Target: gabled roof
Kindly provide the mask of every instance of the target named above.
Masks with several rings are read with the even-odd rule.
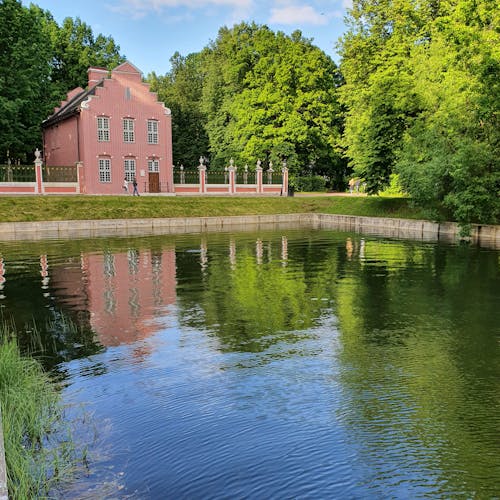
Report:
[[[133,64],[127,60],[123,63],[111,70],[112,74],[113,72],[122,73],[130,73],[142,75],[142,71],[140,70]]]
[[[103,85],[104,78],[98,82],[94,85],[83,91],[77,94],[64,105],[57,111],[52,115],[42,122],[42,128],[45,128],[60,122],[78,113],[81,104],[87,97],[91,95],[95,95],[95,89],[100,86],[104,86]]]

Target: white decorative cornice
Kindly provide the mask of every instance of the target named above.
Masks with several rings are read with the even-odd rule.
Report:
[[[80,107],[83,109],[89,109],[89,104],[92,99],[93,96],[91,96],[89,95],[85,100],[81,102]]]

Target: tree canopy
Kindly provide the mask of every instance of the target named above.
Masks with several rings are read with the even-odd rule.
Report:
[[[101,66],[111,69],[124,60],[112,38],[101,35],[94,37],[91,28],[79,19],[66,18],[60,27],[48,11],[44,11],[35,5],[24,7],[19,0],[0,0],[0,98],[0,163],[8,157],[26,162],[37,146],[41,147],[41,122],[50,114],[52,110],[66,95],[67,91],[79,86],[85,87],[87,82],[87,70],[90,65]]]
[[[252,169],[260,159],[265,167],[272,161],[278,168],[285,159],[292,173],[298,174],[312,170],[327,176],[334,182],[341,184],[344,179],[345,164],[339,146],[342,124],[342,115],[337,97],[341,76],[333,60],[297,31],[290,36],[253,23],[241,23],[230,28],[224,27],[219,30],[218,37],[201,52],[187,57],[174,56],[172,71],[164,77],[150,75],[149,82],[180,116],[173,113],[174,144],[190,144],[199,148],[196,154],[189,146],[176,153],[174,148],[175,161],[185,162],[189,154],[192,161],[196,161],[199,155],[208,152],[212,166],[219,168],[227,165],[232,157],[239,166],[246,164]],[[201,133],[200,124],[205,133]]]
[[[349,14],[350,27],[340,43],[342,58],[341,67],[346,84],[341,90],[341,101],[346,109],[344,144],[351,165],[357,174],[366,180],[369,193],[375,193],[388,184],[390,173],[398,173],[403,187],[417,203],[429,208],[445,206],[454,218],[463,224],[473,222],[496,223],[500,216],[500,125],[499,121],[500,35],[500,4],[497,0],[355,0]]]
[[[43,28],[45,21],[44,13],[35,6],[24,8],[17,0],[1,0],[0,5],[0,82],[0,161],[8,155],[13,158],[24,155],[34,144],[39,144],[39,131],[42,114],[40,109],[41,103],[47,102],[48,94],[47,89],[50,85],[50,49],[45,40],[46,36]]]
[[[206,156],[208,152],[208,138],[205,128],[206,117],[200,106],[203,85],[202,60],[200,53],[193,53],[182,57],[177,51],[170,60],[172,67],[171,71],[162,77],[152,73],[147,77],[152,91],[156,91],[160,100],[166,103],[172,111],[172,134],[174,165],[196,166],[200,155]]]

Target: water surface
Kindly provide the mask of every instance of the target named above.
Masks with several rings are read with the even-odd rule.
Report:
[[[78,444],[89,448],[89,470],[56,496],[63,498],[488,498],[500,497],[500,253],[495,250],[385,239],[328,231],[289,230],[278,232],[216,234],[0,244],[0,309],[4,317],[12,317],[24,334],[21,341],[25,349],[44,344],[44,363],[66,382],[63,394],[70,418],[86,414],[74,431]]]

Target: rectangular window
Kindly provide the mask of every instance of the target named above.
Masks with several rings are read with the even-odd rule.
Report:
[[[159,160],[148,160],[148,172],[159,172]]]
[[[148,143],[151,144],[158,144],[158,121],[154,120],[148,120],[147,125],[147,129]]]
[[[125,159],[124,162],[124,166],[125,178],[131,183],[136,175],[136,163],[135,159]]]
[[[110,159],[99,159],[99,181],[103,183],[107,183],[111,182],[111,164]]]
[[[98,142],[107,142],[110,140],[110,136],[109,119],[108,117],[98,117],[97,120]]]
[[[135,139],[134,134],[134,120],[132,119],[123,119],[123,139],[125,143],[133,143]]]

